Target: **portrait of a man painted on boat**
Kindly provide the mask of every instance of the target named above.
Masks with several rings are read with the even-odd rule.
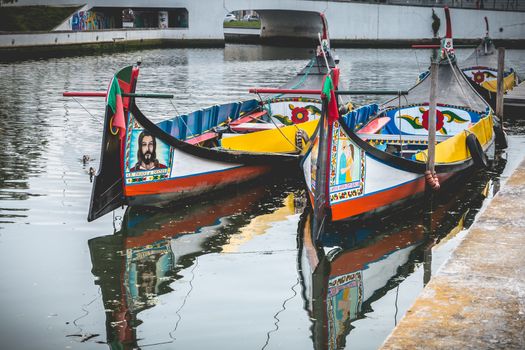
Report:
[[[154,181],[169,177],[170,173],[170,147],[156,138],[149,132],[141,128],[134,128],[128,132],[128,138],[126,146],[126,173],[127,183],[143,182]]]
[[[134,166],[130,170],[131,172],[140,171],[161,169],[165,169],[168,167],[160,161],[157,156],[157,145],[156,138],[147,131],[143,130],[139,134],[137,142],[136,158],[136,162]]]

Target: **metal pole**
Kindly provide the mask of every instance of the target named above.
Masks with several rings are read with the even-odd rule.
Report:
[[[431,67],[431,84],[430,93],[429,108],[428,131],[428,159],[427,168],[432,174],[434,173],[435,157],[436,130],[436,98],[438,79],[438,63],[432,60]]]
[[[503,98],[504,92],[504,69],[505,53],[505,49],[500,47],[498,50],[498,61],[497,84],[496,107],[496,114],[503,122],[504,102]]]

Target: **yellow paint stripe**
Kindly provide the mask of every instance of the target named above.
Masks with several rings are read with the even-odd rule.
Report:
[[[504,90],[505,92],[513,89],[515,86],[516,79],[515,78],[515,73],[511,73],[511,74],[504,78]],[[482,82],[481,86],[487,90],[496,93],[497,91],[497,79],[495,79],[491,81]]]
[[[460,132],[454,136],[436,145],[436,157],[435,162],[441,164],[452,163],[464,161],[471,157],[466,142],[467,132]],[[474,133],[485,150],[487,144],[492,140],[493,134],[493,122],[492,115],[489,115],[467,129],[470,133]],[[416,160],[421,161],[427,161],[427,149],[416,154]]]
[[[232,136],[224,138],[221,141],[222,148],[233,150],[252,152],[288,153],[293,153],[297,152],[295,145],[295,136],[298,128],[304,130],[310,138],[314,131],[318,123],[317,119],[303,123],[279,128],[281,130],[273,129]]]

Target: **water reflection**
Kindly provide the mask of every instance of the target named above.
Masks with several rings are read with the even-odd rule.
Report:
[[[411,291],[416,295],[442,261],[433,264],[433,252],[438,250],[440,246],[471,225],[485,198],[499,188],[499,176],[505,165],[505,160],[499,160],[491,171],[478,172],[467,184],[458,184],[443,196],[433,199],[429,208],[413,208],[397,217],[370,222],[365,225],[334,225],[325,231],[317,245],[312,238],[312,220],[310,208],[305,209],[299,224],[299,246],[298,261],[306,310],[312,321],[312,338],[315,349],[338,349],[354,347],[363,344],[352,344],[351,331],[358,327],[357,321],[370,317],[383,324],[391,324],[390,329],[395,326],[403,314],[398,304],[400,285],[417,270],[423,270],[421,282],[417,291]],[[390,291],[394,291],[391,298],[385,298],[395,311],[393,315],[386,313],[375,315],[373,304],[386,296]],[[374,339],[364,339],[366,348],[374,348]],[[384,338],[378,337],[380,345]],[[386,308],[383,300],[381,308]],[[379,319],[391,316],[392,319]]]
[[[224,61],[249,61],[272,60],[286,60],[299,59],[308,60],[312,55],[313,50],[309,47],[305,48],[289,47],[282,47],[261,45],[226,44],[224,51]]]
[[[129,207],[125,213],[120,231],[110,235],[92,239],[88,242],[93,266],[92,273],[97,278],[96,283],[100,286],[106,317],[107,344],[112,348],[131,349],[139,347],[137,329],[142,323],[138,313],[157,305],[159,296],[174,291],[174,282],[183,277],[181,271],[194,265],[199,256],[216,252],[233,253],[242,242],[250,240],[253,236],[264,233],[264,229],[273,221],[280,220],[287,215],[293,214],[295,206],[303,204],[301,200],[295,200],[289,184],[275,186],[270,190],[263,186],[252,188],[241,194],[237,193],[228,198],[221,197],[191,206],[174,210],[158,210]],[[176,332],[177,324],[168,336],[174,341],[172,334]],[[174,324],[177,320],[168,320]]]

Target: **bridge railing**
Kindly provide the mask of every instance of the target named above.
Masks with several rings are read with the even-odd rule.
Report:
[[[332,0],[330,1],[343,2],[351,2],[368,3],[383,4],[398,5],[417,6],[440,7],[447,6],[451,8],[480,9],[491,10],[514,11],[525,11],[525,0]]]

